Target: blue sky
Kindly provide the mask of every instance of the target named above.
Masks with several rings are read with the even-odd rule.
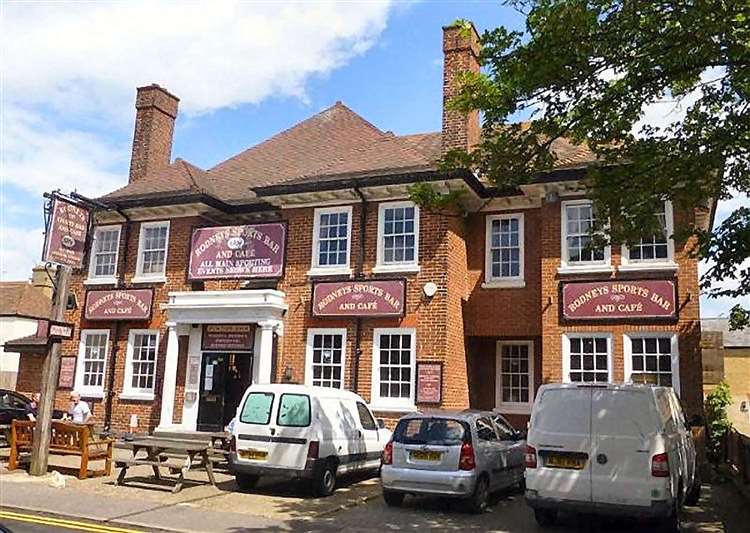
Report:
[[[44,4],[4,2],[0,34],[3,56],[0,215],[0,279],[24,279],[41,252],[42,191],[58,188],[95,196],[126,184],[134,115],[135,86],[156,82],[181,97],[173,153],[205,169],[341,100],[378,127],[398,134],[440,130],[442,78],[441,27],[458,18],[472,19],[480,30],[502,25],[521,28],[524,18],[513,10],[493,0],[469,2],[448,1],[251,3],[217,2],[210,4],[162,4],[145,2]],[[705,316],[726,312],[732,302],[703,303]],[[720,217],[731,210],[733,203],[721,206]],[[658,121],[664,118],[663,111],[648,116]]]

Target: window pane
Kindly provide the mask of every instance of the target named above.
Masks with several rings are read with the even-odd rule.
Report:
[[[347,264],[348,230],[348,212],[336,212],[334,213],[319,213],[318,245],[317,256],[319,266],[339,266]]]
[[[595,227],[596,220],[591,204],[584,205],[570,205],[565,208],[566,225],[567,233],[566,243],[567,249],[567,259],[569,263],[604,263],[604,247],[593,247],[591,244],[591,237],[590,230]]]
[[[380,367],[379,372],[381,397],[400,398],[409,398],[411,393],[411,381],[412,377],[411,368],[412,363],[411,338],[410,334],[381,334],[378,338],[380,354]]]
[[[630,378],[632,382],[641,383],[659,384],[671,386],[672,382],[672,369],[671,336],[661,337],[631,337],[631,363],[633,372]]]
[[[272,393],[250,393],[247,398],[240,414],[240,421],[244,423],[265,425],[269,424],[274,396]]]
[[[310,397],[304,394],[281,394],[277,419],[279,426],[304,427],[308,426],[311,420],[310,403]]]
[[[569,367],[571,371],[569,375],[570,381],[577,382],[600,382],[608,380],[608,362],[609,354],[607,344],[607,339],[602,337],[580,337],[569,339],[570,353]]]
[[[501,349],[500,380],[501,386],[501,394],[502,402],[509,403],[528,402],[530,395],[529,380],[529,369],[531,365],[529,357],[528,345],[524,344],[502,344]]]
[[[412,207],[385,207],[382,212],[384,219],[382,241],[382,260],[384,264],[413,263],[416,256],[416,210]]]
[[[520,217],[513,217],[493,220],[490,224],[490,248],[487,252],[491,260],[490,269],[492,278],[510,278],[519,277],[521,269],[520,264],[522,241],[520,230]]]
[[[312,341],[312,362],[311,360],[313,378],[311,383],[315,386],[339,388],[343,388],[343,379],[344,349],[343,334],[314,334]]]

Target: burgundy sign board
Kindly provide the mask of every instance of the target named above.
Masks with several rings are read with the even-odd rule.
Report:
[[[74,386],[74,382],[76,366],[76,357],[62,357],[60,363],[60,368],[58,382],[58,387],[65,388],[71,388]]]
[[[54,342],[58,342],[61,340],[68,340],[73,337],[74,327],[72,323],[61,322],[44,319],[37,320],[37,331],[36,335],[40,337],[47,337]]]
[[[150,318],[153,298],[153,289],[125,289],[121,290],[91,290],[86,293],[84,316],[87,320],[106,320],[110,321],[125,320],[146,320]]]
[[[233,351],[249,351],[253,350],[255,325],[249,324],[208,324],[203,326],[202,345],[202,350]]]
[[[564,283],[562,290],[562,314],[566,320],[592,320],[603,319],[676,318],[676,293],[674,281],[668,280],[623,280],[621,281],[579,282]]]
[[[405,303],[405,280],[383,280],[361,281],[355,281],[321,282],[314,284],[312,300],[312,315],[319,317],[339,316],[350,317],[374,317],[403,316]]]
[[[87,209],[57,197],[53,200],[50,222],[46,233],[44,261],[54,262],[76,268],[82,268],[90,214]]]
[[[425,404],[439,404],[442,400],[442,377],[443,365],[439,362],[417,362],[417,369],[416,403]]]
[[[282,277],[285,255],[286,233],[286,223],[268,223],[262,224],[199,228],[194,230],[192,236],[189,262],[188,277],[192,280],[227,279],[266,278]]]

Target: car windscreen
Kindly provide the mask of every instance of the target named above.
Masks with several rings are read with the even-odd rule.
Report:
[[[272,393],[254,392],[248,394],[240,414],[240,422],[250,424],[267,425],[270,420],[274,396]]]
[[[440,445],[449,446],[458,445],[469,440],[470,432],[467,423],[462,421],[436,417],[402,419],[396,427],[393,437],[394,442],[405,444],[424,445]]]

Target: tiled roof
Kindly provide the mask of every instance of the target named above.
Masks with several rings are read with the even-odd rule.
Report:
[[[390,132],[383,132],[341,103],[341,101],[323,111],[207,170],[203,170],[179,158],[169,165],[103,197],[104,200],[145,197],[166,193],[173,195],[205,193],[227,203],[245,202],[254,197],[252,189],[273,186],[330,181],[352,178],[404,174],[434,170],[441,155],[441,132],[434,132],[397,136]],[[575,145],[566,139],[557,139],[551,147],[558,157],[556,168],[578,168],[594,160],[592,152],[585,145]]]
[[[701,319],[701,327],[703,331],[720,332],[722,333],[724,347],[732,347],[736,348],[743,347],[750,347],[750,328],[745,328],[740,330],[730,331],[728,318],[709,318]]]
[[[33,286],[27,282],[0,282],[0,315],[7,316],[19,316],[35,318],[49,318],[51,309],[51,301],[41,289]]]

